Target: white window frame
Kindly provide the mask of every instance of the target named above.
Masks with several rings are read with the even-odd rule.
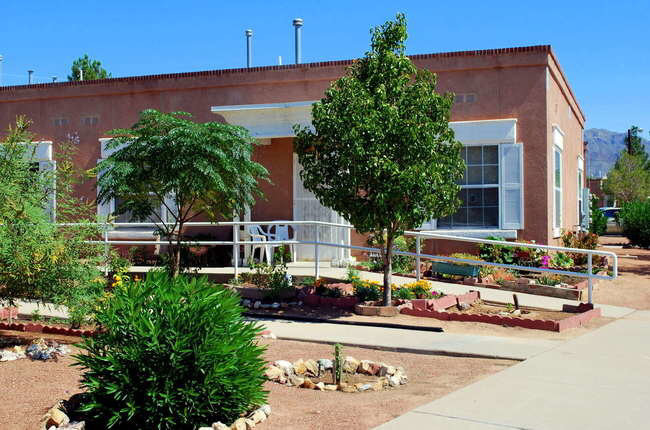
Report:
[[[553,228],[553,238],[558,238],[561,234],[563,219],[563,200],[564,196],[563,189],[564,182],[563,175],[563,146],[565,134],[558,125],[554,124],[552,128],[553,149],[552,154],[552,164],[553,168],[551,182],[552,180],[552,188]],[[556,171],[559,168],[560,173],[559,178],[559,186],[556,186]],[[559,166],[556,165],[556,154],[559,154]],[[559,191],[559,201],[556,200],[556,192]]]
[[[501,163],[501,148],[499,143],[472,143],[468,144],[463,144],[463,148],[475,147],[496,146],[497,148],[497,161],[496,168],[497,166],[498,184],[470,184],[460,185],[461,189],[476,189],[497,188],[498,202],[497,226],[466,227],[443,227],[438,229],[442,231],[473,230],[490,230],[501,229],[502,225],[502,186]],[[436,221],[436,228],[438,219]],[[483,167],[485,164],[481,164]]]
[[[577,171],[577,213],[578,225],[582,225],[582,210],[584,206],[583,198],[584,198],[583,192],[584,184],[584,161],[582,156],[578,156],[577,159],[578,168]]]

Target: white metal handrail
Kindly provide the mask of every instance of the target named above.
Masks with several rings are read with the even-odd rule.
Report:
[[[395,255],[404,255],[414,257],[416,261],[416,279],[421,280],[421,260],[447,261],[472,265],[497,267],[522,271],[566,275],[588,279],[588,302],[593,303],[593,279],[613,280],[618,276],[618,256],[613,252],[524,243],[472,238],[434,233],[414,231],[405,231],[405,235],[416,237],[416,252],[394,251]],[[523,248],[527,248],[574,253],[587,254],[587,272],[578,272],[539,267],[514,265],[428,254],[420,252],[421,239],[437,239]],[[189,222],[183,226],[233,226],[233,241],[189,240],[180,241],[180,245],[195,246],[210,246],[233,245],[233,261],[234,277],[239,275],[239,246],[244,245],[260,244],[260,241],[239,241],[239,226],[252,225],[310,225],[315,227],[317,240],[320,227],[329,227],[355,229],[352,225],[319,221],[307,221],[276,220],[272,221],[238,221],[216,222]],[[63,226],[82,225],[101,225],[105,227],[103,240],[88,241],[89,243],[104,244],[106,249],[106,258],[108,258],[108,249],[110,245],[161,245],[163,241],[131,240],[109,240],[108,235],[109,227],[157,227],[159,223],[110,223],[72,223],[58,224]],[[344,244],[316,241],[286,240],[265,241],[269,245],[287,245],[291,244],[314,245],[315,265],[314,269],[316,278],[320,277],[319,258],[319,247],[324,246],[371,252],[380,252],[378,248],[366,247]],[[605,256],[612,259],[612,275],[593,274],[593,255]]]

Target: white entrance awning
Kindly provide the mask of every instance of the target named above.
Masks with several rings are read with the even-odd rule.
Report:
[[[294,137],[293,125],[311,126],[311,106],[316,101],[302,101],[296,102],[265,104],[218,106],[213,106],[210,112],[220,115],[230,124],[238,125],[248,129],[253,137],[259,139],[267,138]]]

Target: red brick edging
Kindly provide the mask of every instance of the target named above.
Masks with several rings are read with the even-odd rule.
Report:
[[[82,336],[93,336],[96,332],[92,330],[84,330],[38,324],[30,323],[10,323],[0,322],[0,330],[6,330],[52,334],[81,337]]]
[[[446,321],[459,321],[485,323],[491,324],[522,327],[525,328],[560,332],[569,329],[578,327],[586,323],[592,319],[601,317],[601,309],[592,309],[563,319],[558,321],[533,319],[487,314],[466,314],[450,312],[441,312],[420,307],[415,308],[415,305],[413,309],[403,308],[400,313],[413,316],[434,318]]]

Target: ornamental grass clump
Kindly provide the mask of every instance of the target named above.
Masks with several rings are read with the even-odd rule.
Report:
[[[257,344],[256,339],[261,327],[242,318],[238,295],[220,286],[212,284],[205,278],[170,277],[164,273],[149,273],[145,280],[138,282],[125,282],[114,289],[112,297],[104,302],[96,312],[96,322],[100,329],[95,337],[85,337],[79,346],[86,352],[75,356],[77,365],[85,369],[81,384],[86,390],[86,396],[81,408],[93,428],[126,429],[192,429],[218,421],[230,423],[249,410],[264,403],[267,395],[263,389],[265,362],[263,358],[264,347]]]

